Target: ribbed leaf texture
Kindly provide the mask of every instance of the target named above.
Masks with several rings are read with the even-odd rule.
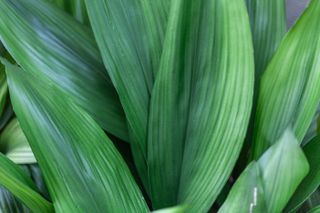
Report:
[[[255,120],[253,158],[256,159],[271,145],[279,138],[282,132],[291,124],[298,140],[301,142],[311,122],[319,102],[320,96],[320,92],[318,82],[320,82],[320,29],[318,25],[320,18],[320,1],[313,0],[300,18],[287,34],[276,52],[262,77]]]
[[[85,4],[85,0],[46,0],[49,1],[56,5],[71,15],[77,20],[82,23],[86,25],[89,25],[89,20]]]
[[[259,212],[276,213],[281,212],[299,184],[307,174],[309,169],[308,161],[300,147],[299,144],[292,131],[287,130],[279,140],[265,152],[257,162],[252,162],[240,176],[231,190],[227,199],[219,211],[219,213],[226,213],[237,212],[241,213],[254,212],[261,213]]]
[[[7,75],[10,94],[15,112],[30,144],[45,178],[56,212],[70,213],[77,212],[147,212],[148,208],[140,191],[121,156],[103,131],[94,120],[68,96],[58,88],[49,82],[41,81],[30,72],[23,71],[17,67],[7,63]]]
[[[148,162],[151,190],[152,203],[155,209],[181,204],[186,204],[189,212],[207,212],[227,180],[239,154],[246,130],[250,113],[253,93],[253,52],[251,42],[249,21],[244,2],[236,0],[229,1],[221,0],[185,1],[177,0],[172,2],[166,36],[159,70],[152,95],[149,121]]]
[[[53,205],[41,196],[37,191],[36,187],[32,181],[22,169],[7,158],[2,154],[0,154],[0,184],[6,187],[12,193],[28,206],[33,212],[38,213],[47,213],[54,212]]]
[[[132,1],[106,0],[88,0],[86,3],[91,24],[108,72],[118,93],[127,118],[131,139],[131,144],[136,165],[146,189],[149,191],[147,164],[147,145],[146,141],[147,135],[147,127],[150,95],[153,87],[154,77],[158,69],[161,56],[163,39],[166,27],[167,17],[170,0],[150,0]]]
[[[85,27],[58,8],[47,2],[42,0],[18,1],[4,0],[0,2],[0,38],[8,50],[23,69],[32,73],[38,78],[45,79],[48,81],[53,81],[55,85],[63,89],[78,104],[91,114],[100,125],[114,135],[122,139],[127,140],[127,128],[125,118],[117,95],[108,76],[107,76],[92,34],[89,29]]]
[[[253,38],[255,59],[255,78],[257,84],[263,72],[267,66],[270,60],[286,32],[286,11],[285,0],[246,0],[249,15]]]

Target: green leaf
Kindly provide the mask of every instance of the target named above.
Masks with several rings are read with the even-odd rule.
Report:
[[[4,187],[0,187],[0,208],[2,212],[9,213],[31,213],[30,209],[23,204],[23,203]],[[26,165],[20,165],[20,169],[21,167],[27,175],[32,179],[37,187],[38,191],[47,199],[49,199],[47,189],[42,178],[41,172],[37,164],[30,164]]]
[[[107,76],[92,34],[89,29],[79,23],[59,9],[47,2],[41,0],[19,1],[2,0],[0,3],[0,38],[10,53],[21,67],[28,73],[32,73],[38,78],[48,82],[51,81],[60,88],[70,95],[73,100],[88,112],[104,128],[112,134],[122,139],[127,140],[127,128],[124,114],[117,95],[110,80]]]
[[[252,213],[255,212],[262,212],[266,210],[266,205],[264,195],[261,173],[258,163],[252,161],[242,173],[232,188],[227,198],[227,199],[219,210],[219,213],[225,213],[237,212],[241,213],[248,212]]]
[[[147,151],[147,127],[150,95],[153,87],[154,77],[158,69],[162,51],[162,43],[165,30],[167,10],[169,9],[169,0],[155,0],[151,1],[147,0],[135,1],[103,0],[88,0],[86,3],[91,24],[105,64],[110,77],[118,93],[127,118],[131,139],[131,144],[136,165],[145,187],[148,192],[148,174],[146,161]]]
[[[253,92],[253,54],[249,21],[244,2],[236,0],[199,1],[183,0],[177,0],[172,3],[160,67],[156,80],[152,95],[149,121],[148,164],[150,179],[152,202],[154,208],[162,208],[179,204],[186,204],[191,212],[207,212],[211,206],[230,175],[239,154],[245,134],[250,114]]]
[[[320,135],[310,141],[303,149],[306,156],[310,165],[310,170],[308,174],[304,179],[295,192],[291,199],[286,208],[287,211],[292,211],[298,208],[320,185],[320,154],[319,156],[320,150]]]
[[[283,131],[291,124],[299,142],[301,142],[312,120],[320,99],[320,92],[318,83],[320,82],[320,60],[318,60],[320,56],[320,29],[318,26],[320,19],[320,1],[313,0],[300,18],[287,34],[272,59],[262,77],[255,120],[253,158],[256,159],[271,145],[279,138]]]
[[[47,0],[49,1],[56,5],[67,12],[80,22],[86,25],[89,25],[89,20],[85,4],[85,0]]]
[[[267,66],[270,60],[286,32],[286,0],[246,0],[251,26],[253,38],[255,61],[256,83],[258,86],[258,82],[263,72]]]
[[[272,213],[281,212],[296,189],[305,176],[307,175],[309,168],[308,162],[301,149],[297,140],[291,131],[287,130],[279,140],[265,152],[259,160],[248,165],[246,169],[241,175],[233,187],[225,203],[219,211],[219,213],[228,212],[267,212]]]
[[[10,160],[17,164],[29,164],[36,163],[36,160],[34,156],[26,138],[20,126],[18,121],[15,117],[14,119],[10,121],[10,122],[3,131],[0,136],[0,152],[5,154]]]
[[[310,213],[320,213],[320,205],[316,207],[315,207],[309,211],[307,212]]]
[[[4,70],[4,68],[1,64],[0,66],[0,116],[2,116],[4,109],[7,98],[7,90],[8,92],[6,78]]]
[[[6,187],[12,193],[28,206],[33,212],[37,213],[41,213],[54,212],[52,204],[43,198],[37,191],[36,187],[30,178],[15,164],[7,158],[2,154],[0,154],[0,184]]]
[[[185,206],[174,206],[176,207],[172,207],[158,210],[154,211],[151,212],[153,213],[182,213],[186,212],[187,207]]]
[[[43,81],[29,73],[23,71],[17,67],[7,63],[6,71],[8,79],[9,90],[14,110],[42,171],[55,207],[56,212],[147,212],[148,208],[140,191],[121,156],[103,131],[93,119],[64,93],[52,83]]]

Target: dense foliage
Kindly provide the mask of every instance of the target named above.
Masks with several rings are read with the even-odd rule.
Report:
[[[318,109],[320,98],[320,0],[313,0],[290,29],[286,27],[286,5],[285,0],[70,0],[0,0],[0,185],[0,212],[59,212],[63,213],[86,212],[218,212],[222,213],[245,212],[271,213],[286,212],[320,212],[320,195],[317,189],[320,184],[320,126]]]

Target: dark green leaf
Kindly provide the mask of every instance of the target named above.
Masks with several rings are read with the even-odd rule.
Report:
[[[320,92],[319,88],[320,76],[320,30],[319,26],[320,16],[320,0],[313,0],[300,18],[287,34],[278,49],[268,66],[262,78],[261,83],[255,120],[253,158],[256,159],[271,145],[279,138],[283,131],[291,124],[298,140],[301,142],[312,120],[320,99]]]
[[[167,15],[169,7],[169,0],[155,0],[151,1],[147,0],[135,1],[109,0],[87,0],[86,3],[91,24],[108,72],[118,93],[127,118],[131,138],[131,142],[133,153],[138,170],[146,188],[148,189],[147,166],[146,162],[147,136],[147,127],[150,95],[153,87],[154,77],[158,69],[162,50],[162,44],[165,28]]]
[[[166,36],[159,70],[152,95],[149,121],[148,162],[151,189],[152,203],[155,208],[162,208],[178,204],[186,204],[191,212],[207,212],[227,180],[239,154],[247,127],[251,107],[253,92],[253,52],[252,48],[249,23],[244,2],[236,0],[199,1],[183,0],[177,0],[172,2]]]
[[[260,78],[272,56],[286,32],[286,11],[285,0],[246,0],[251,26],[253,38],[254,48],[255,61],[256,83]]]
[[[80,22],[86,25],[89,25],[89,20],[85,4],[85,0],[47,0],[58,6],[62,9],[69,13],[76,19]]]
[[[0,154],[0,184],[4,186],[12,193],[28,206],[33,212],[38,213],[43,213],[54,212],[52,204],[43,198],[37,191],[36,187],[30,178],[16,165],[2,154]]]
[[[47,2],[40,0],[17,1],[5,0],[0,0],[0,38],[8,50],[19,64],[26,72],[34,74],[37,78],[52,82],[69,94],[74,101],[90,113],[100,125],[114,135],[123,139],[127,140],[127,128],[125,118],[117,95],[106,73],[93,37],[89,30],[59,9]]]
[[[56,212],[147,212],[148,208],[140,191],[121,156],[103,131],[85,111],[72,101],[68,96],[52,83],[43,81],[29,73],[23,71],[17,67],[7,63],[6,71],[8,80],[9,90],[15,113],[34,153],[45,178]]]

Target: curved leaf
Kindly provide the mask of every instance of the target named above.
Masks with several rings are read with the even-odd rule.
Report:
[[[167,31],[160,67],[152,94],[149,122],[148,161],[153,208],[160,208],[172,206],[178,203],[187,205],[190,212],[205,212],[209,209],[227,180],[239,154],[247,127],[252,102],[253,90],[253,53],[251,41],[249,21],[244,2],[237,0],[228,1],[224,0],[210,1],[212,0],[194,1],[177,0],[172,2]]]
[[[299,207],[320,185],[320,154],[319,156],[320,150],[320,135],[310,141],[303,149],[306,156],[310,165],[310,170],[308,174],[304,179],[295,192],[291,199],[286,208],[287,211],[293,211]]]
[[[7,49],[17,62],[27,73],[32,73],[38,78],[48,81],[52,81],[70,95],[72,99],[89,113],[100,125],[111,133],[122,139],[127,139],[127,128],[125,118],[117,95],[104,69],[99,53],[92,35],[88,29],[54,6],[47,2],[41,0],[19,1],[4,0],[0,2],[0,37]]]
[[[168,10],[170,0],[155,0],[151,1],[147,0],[135,1],[111,0],[87,0],[86,3],[91,24],[107,70],[118,93],[126,115],[130,132],[131,144],[136,165],[145,187],[149,192],[146,158],[146,153],[147,145],[146,141],[147,135],[147,127],[150,95],[153,87],[154,77],[158,69],[162,51],[162,42],[165,30],[167,10]]]
[[[62,9],[69,13],[76,19],[80,22],[86,25],[89,25],[89,20],[85,4],[85,0],[47,0],[49,1],[60,7]]]
[[[318,25],[320,18],[320,1],[313,0],[298,21],[287,34],[278,49],[268,66],[262,78],[261,83],[255,120],[254,139],[253,158],[257,159],[281,134],[290,124],[292,124],[296,137],[301,142],[312,120],[320,99],[320,91],[318,87],[318,82],[320,82],[320,29]]]
[[[307,174],[309,169],[308,162],[301,149],[297,140],[291,131],[287,130],[279,140],[265,152],[259,160],[248,165],[246,169],[241,175],[233,187],[226,201],[218,213],[227,212],[263,212],[276,213],[281,212],[299,184]]]
[[[140,191],[121,156],[103,131],[93,119],[68,96],[50,82],[43,81],[29,73],[23,71],[17,67],[7,63],[6,71],[8,79],[9,90],[15,112],[30,144],[45,178],[56,212],[147,212],[148,208]]]
[[[256,83],[258,82],[263,72],[267,66],[270,60],[277,48],[280,42],[284,36],[286,32],[286,0],[246,0],[251,25],[253,42],[254,46]]]
[[[266,205],[265,201],[262,181],[260,168],[257,162],[251,162],[247,167],[242,173],[232,188],[226,200],[220,209],[219,208],[219,213],[229,213],[236,212],[243,213],[248,212],[252,213],[256,212],[258,213],[266,211]]]
[[[36,187],[30,178],[15,164],[7,158],[2,154],[0,154],[0,184],[4,186],[17,197],[29,207],[33,212],[38,213],[43,213],[54,212],[52,204],[43,198],[37,191]]]
[[[34,156],[26,138],[22,130],[21,129],[17,119],[15,117],[14,119],[10,121],[10,122],[3,131],[0,136],[0,151],[6,155],[6,157],[7,157],[15,163],[20,164],[29,164],[36,163],[36,160]]]

